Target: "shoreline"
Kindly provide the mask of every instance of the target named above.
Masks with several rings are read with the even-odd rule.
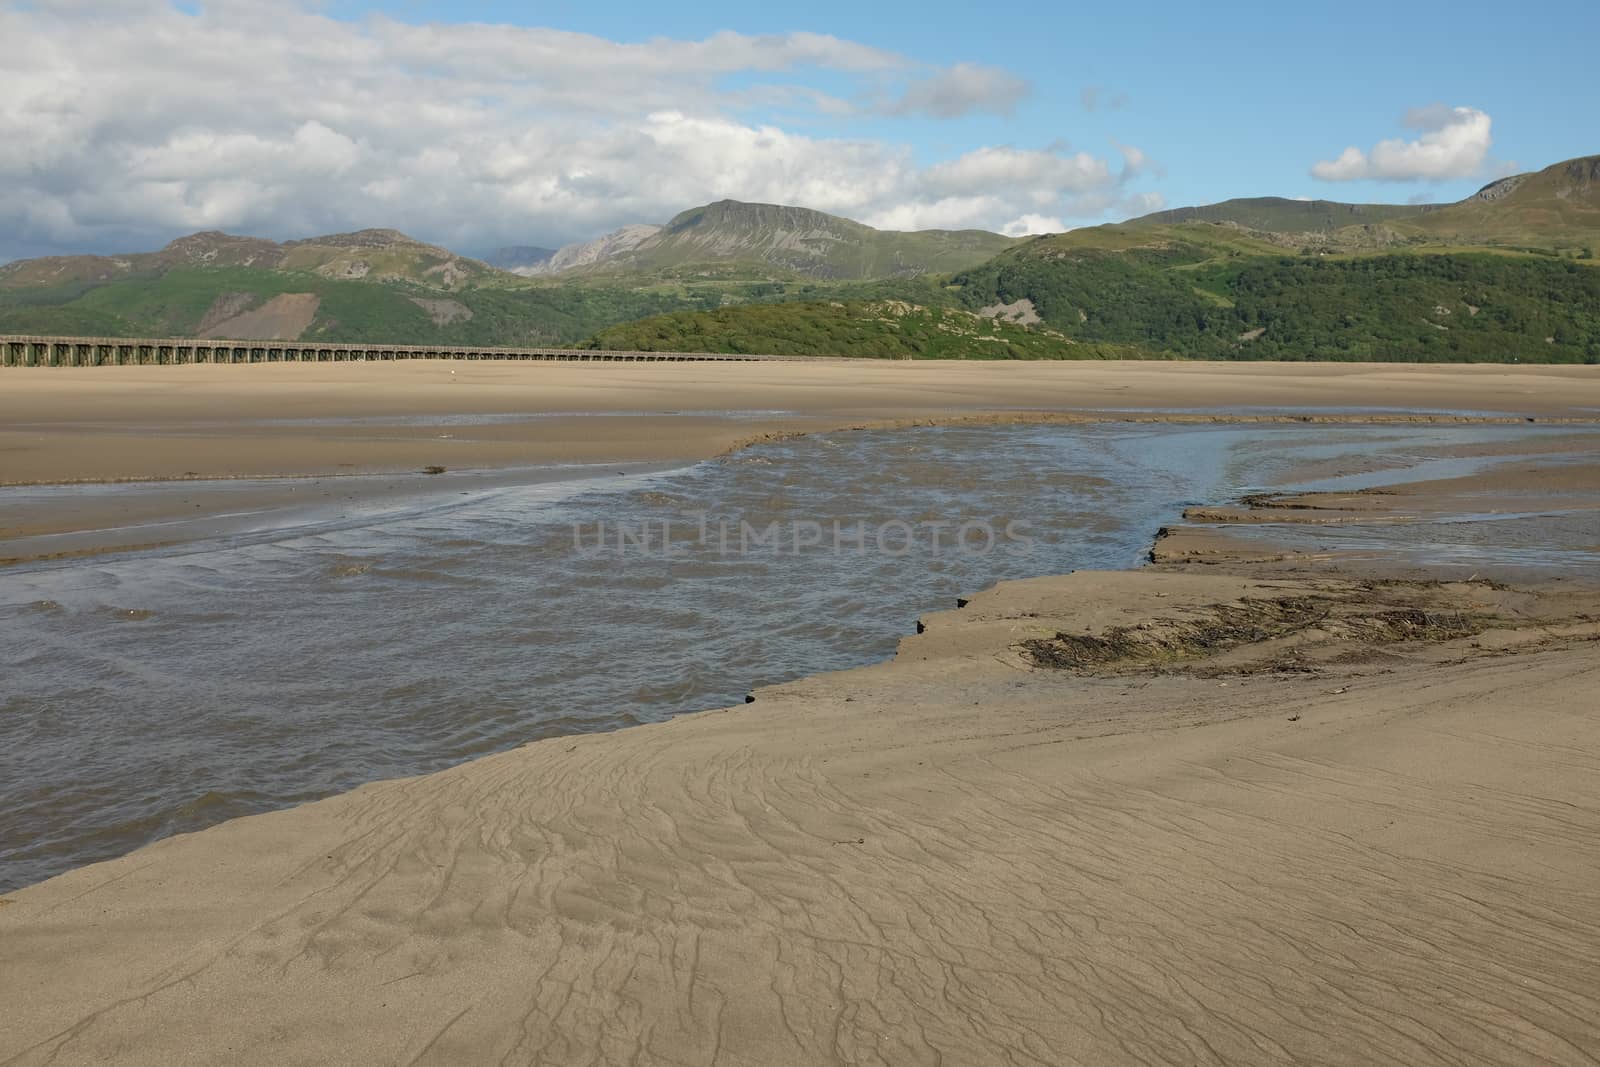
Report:
[[[244,508],[259,511],[301,487],[359,498],[381,478],[424,485],[432,467],[473,478],[574,464],[683,464],[726,455],[749,445],[812,433],[929,426],[1129,423],[1188,425],[1537,425],[1579,428],[1600,424],[1600,368],[1562,366],[1184,363],[953,364],[889,362],[860,364],[622,364],[591,367],[550,364],[275,364],[152,368],[5,369],[0,388],[0,556],[12,563],[49,554],[9,551],[6,543],[55,534],[92,542],[93,532],[138,523],[202,520],[236,506],[240,484],[260,481],[265,490]],[[98,507],[85,497],[66,509],[19,507],[18,492],[49,486],[163,486],[177,491],[170,506],[155,506],[159,493],[130,511],[123,498]]]
[[[1476,467],[1488,467],[1507,460],[1528,459],[1531,452],[1538,462],[1561,462],[1570,456],[1574,449],[1594,445],[1600,436],[1590,432],[1575,432],[1563,430],[1512,428],[1510,433],[1499,432],[1489,433],[1475,432],[1464,435],[1459,433],[1426,432],[1421,434],[1387,432],[1379,435],[1357,434],[1347,431],[1328,433],[1312,430],[1304,431],[1304,436],[1296,432],[1249,432],[1241,434],[1230,431],[1218,435],[1213,428],[1174,428],[1167,425],[1140,430],[1117,429],[1108,435],[1068,432],[1065,439],[1080,442],[1079,448],[1097,449],[1092,440],[1153,442],[1168,441],[1194,441],[1197,447],[1206,448],[1200,441],[1233,441],[1247,453],[1251,450],[1246,442],[1255,442],[1259,445],[1280,440],[1287,446],[1290,440],[1298,437],[1313,444],[1307,454],[1311,458],[1309,467],[1289,468],[1290,474],[1281,469],[1274,469],[1270,477],[1265,477],[1266,483],[1298,482],[1302,475],[1309,475],[1314,479],[1316,475],[1325,473],[1329,463],[1347,472],[1353,461],[1358,463],[1361,469],[1379,472],[1375,476],[1391,481],[1396,477],[1411,479],[1411,465],[1421,460],[1421,467],[1427,467],[1438,460],[1426,460],[1422,457],[1435,453],[1446,452],[1452,456],[1469,455],[1474,457],[1470,462]],[[491,491],[486,497],[463,492],[458,504],[456,495],[447,485],[443,490],[431,486],[424,497],[405,490],[393,507],[375,511],[371,510],[353,517],[339,516],[343,521],[330,523],[303,521],[252,532],[248,530],[218,539],[219,534],[226,533],[210,528],[198,532],[204,542],[191,549],[180,548],[174,553],[157,553],[150,556],[147,562],[141,562],[141,556],[126,553],[161,547],[139,540],[150,535],[148,530],[135,529],[130,537],[114,545],[105,545],[103,537],[95,536],[95,547],[70,549],[53,552],[49,559],[56,561],[69,561],[62,567],[43,566],[33,573],[25,571],[17,576],[22,585],[16,588],[22,589],[36,578],[48,583],[52,575],[67,577],[69,588],[75,577],[96,574],[94,566],[82,567],[76,558],[97,555],[104,551],[117,551],[121,555],[109,563],[106,574],[135,575],[147,568],[163,569],[166,561],[173,557],[182,558],[195,549],[202,555],[201,566],[218,569],[216,565],[204,563],[205,558],[217,550],[226,553],[242,550],[248,553],[255,546],[271,546],[285,539],[295,540],[306,537],[317,539],[327,536],[354,538],[350,545],[356,545],[370,537],[382,542],[386,527],[397,520],[401,528],[419,518],[425,523],[434,523],[437,519],[448,523],[450,514],[458,505],[470,509],[482,506],[484,500],[492,501],[488,504],[491,512],[498,508],[493,502],[493,487],[506,488],[497,482],[490,482]],[[1164,504],[1159,507],[1141,511],[1145,520],[1127,524],[1119,539],[1121,549],[1111,557],[1101,554],[1092,563],[1076,557],[1035,560],[1033,564],[1022,569],[1004,568],[1000,574],[991,573],[987,577],[954,585],[946,585],[944,593],[934,597],[927,592],[914,596],[902,596],[897,599],[892,611],[876,610],[871,615],[881,621],[866,628],[875,632],[875,644],[870,655],[860,654],[849,657],[846,663],[876,662],[890,654],[896,637],[906,632],[910,620],[942,602],[945,595],[952,597],[985,587],[997,577],[1012,578],[1041,577],[1061,572],[1073,567],[1122,568],[1138,567],[1155,555],[1156,548],[1151,539],[1152,531],[1157,531],[1159,523],[1171,523],[1179,520],[1181,504],[1178,497],[1163,495]],[[449,764],[452,760],[465,759],[527,741],[530,737],[544,736],[547,731],[538,726],[540,716],[532,710],[543,706],[540,695],[536,690],[524,699],[521,705],[532,718],[529,728],[519,733],[505,733],[492,745],[477,745],[475,751],[452,753],[446,758],[399,766],[366,767],[346,774],[334,785],[326,785],[312,793],[316,796],[327,796],[341,790],[353,788],[362,783],[408,774],[432,770]],[[653,492],[649,481],[625,480],[606,477],[593,477],[593,467],[575,472],[581,480],[572,486],[560,485],[546,486],[559,498],[573,491],[583,494],[599,492],[608,496],[616,495],[624,499],[658,496],[657,503],[674,499],[670,495],[662,496]],[[148,835],[144,840],[123,841],[118,849],[91,850],[87,855],[68,853],[52,864],[49,855],[31,857],[29,861],[36,865],[33,877],[20,876],[20,871],[13,870],[10,876],[0,881],[0,891],[22,882],[46,877],[63,869],[69,863],[86,863],[114,857],[120,849],[132,848],[149,841]],[[266,646],[280,648],[291,658],[300,654],[315,655],[315,649],[299,648],[293,653],[292,635],[284,634],[291,641],[288,646],[280,645],[269,636],[274,632],[269,621],[265,629],[258,628],[234,634],[224,639],[219,635],[202,631],[188,634],[175,632],[171,637],[175,646],[185,646],[194,641],[218,640],[255,641],[259,644],[264,636]],[[767,657],[761,660],[762,668],[757,677],[773,678],[794,676],[796,668],[809,664],[809,671],[845,666],[836,656],[830,661],[818,662],[814,660],[798,659],[792,653],[787,656]],[[1005,440],[1012,439],[1019,441],[1056,440],[1058,435],[1051,433],[1041,435],[1030,433],[1014,438],[1008,434],[966,434],[950,439],[956,443],[963,455],[983,455],[987,453],[980,442],[989,441],[1003,452],[1006,450]],[[102,723],[106,728],[113,729],[116,721],[133,713],[142,705],[151,728],[159,734],[166,719],[161,701],[153,703],[147,700],[141,705],[140,695],[130,693],[127,700],[108,709],[111,719]],[[647,670],[637,680],[644,690],[631,690],[627,688],[615,693],[609,692],[602,693],[598,700],[590,700],[594,709],[614,708],[621,709],[621,720],[638,721],[641,717],[627,694],[636,691],[651,692],[653,671]],[[694,700],[679,700],[669,711],[672,715],[705,709],[745,695],[746,685],[730,691],[712,684],[710,694],[702,690]],[[296,742],[290,738],[283,738],[279,745],[254,751],[250,760],[242,761],[235,759],[232,773],[249,776],[254,768],[274,765],[278,751],[296,751]],[[18,607],[30,602],[33,610],[57,612],[64,609],[55,603],[57,597],[46,584],[21,596],[13,596],[8,599]],[[937,448],[932,441],[918,441],[916,437],[898,437],[893,434],[880,434],[874,440],[894,454],[916,453],[929,446]],[[236,807],[224,813],[231,817],[249,814],[252,807],[255,811],[268,810],[284,803],[296,803],[310,798],[303,792],[296,793],[291,779],[288,798],[262,798],[242,809]],[[28,678],[19,678],[19,694],[22,698],[22,707],[52,707],[54,703],[48,686],[28,685]],[[371,566],[370,560],[351,565],[351,556],[340,554],[334,562],[320,569],[313,566],[310,571],[338,576],[349,574],[365,574]],[[273,702],[251,705],[245,697],[245,702],[234,709],[233,714],[241,714],[247,721],[252,715],[273,718],[284,712],[294,715],[293,709],[278,709]],[[365,687],[359,687],[352,691],[330,694],[329,710],[366,706]],[[108,768],[122,790],[138,788],[138,775],[131,771]],[[183,776],[180,772],[175,780],[169,779],[177,790],[164,811],[183,811]],[[163,832],[169,833],[182,829],[198,829],[207,823],[214,823],[224,812],[203,820],[184,819],[176,826],[168,825]],[[756,630],[772,625],[787,625],[787,620],[774,616],[762,618],[760,611],[754,611],[748,616]],[[837,440],[830,443],[822,442],[804,449],[802,455],[826,454],[842,446]],[[1116,482],[1124,480],[1115,471],[1127,471],[1126,467],[1110,466],[1103,471],[1112,480],[1105,482],[1108,488]],[[395,642],[395,633],[390,632],[384,635],[374,635],[393,644],[411,646],[414,635]],[[1384,457],[1407,464],[1402,470],[1391,473],[1384,470],[1385,464],[1381,461]],[[1209,483],[1236,487],[1219,491],[1214,497],[1226,500],[1232,492],[1239,491],[1237,482]],[[70,594],[59,598],[68,604],[67,612],[72,613],[84,606]],[[156,603],[140,603],[137,607],[154,609],[148,614],[162,615],[166,606]],[[14,818],[13,825],[24,838],[31,836],[27,828],[28,822]],[[86,789],[92,792],[99,787],[91,780],[76,781],[76,787],[80,792]],[[228,778],[219,778],[213,772],[211,788],[222,790],[221,796],[227,795],[226,786],[220,784]],[[41,827],[46,824],[51,817],[48,805],[37,809]],[[1319,447],[1316,442],[1342,442],[1331,454],[1321,450],[1326,444]],[[509,484],[513,489],[525,487],[525,477],[520,472]],[[140,499],[147,491],[146,487],[132,486],[123,488]],[[818,485],[833,485],[827,492],[830,497],[843,487],[824,478]],[[569,732],[581,732],[584,728],[579,720],[574,720],[564,728]],[[665,647],[657,647],[657,652],[667,654],[669,664],[674,653],[669,639]],[[724,677],[732,676],[734,672],[748,668],[748,662],[744,668],[733,668],[725,664],[721,672]],[[655,634],[640,634],[640,638],[648,645],[652,640],[659,640],[660,630]],[[860,445],[843,447],[865,454],[869,452],[876,454],[876,448],[865,450]],[[932,475],[940,479],[949,478],[949,468],[938,464],[937,469],[946,473]],[[559,646],[562,642],[559,634],[546,635],[546,640]],[[684,589],[684,599],[692,602],[696,595],[692,588]],[[474,713],[472,707],[462,707],[462,714],[470,721]],[[155,663],[159,663],[162,653],[159,648],[150,650]],[[134,607],[134,602],[121,597],[118,606]],[[1074,521],[1070,512],[1065,515],[1057,514],[1056,520]],[[1396,442],[1416,442],[1421,447],[1397,446]],[[180,690],[171,694],[180,700],[187,699],[186,694]],[[137,655],[130,649],[124,656],[131,661]],[[138,764],[124,760],[121,765],[128,769]],[[51,541],[51,545],[60,546],[66,542],[59,538]],[[68,707],[58,707],[58,711],[63,714],[73,713]],[[336,712],[333,720],[328,721],[331,729],[340,717]],[[916,575],[907,574],[907,582],[914,582],[918,580]],[[765,459],[754,459],[750,461],[761,465],[770,461]],[[646,663],[656,658],[652,655],[636,661]],[[626,722],[614,722],[604,728],[614,728]],[[601,468],[601,473],[615,473],[607,466]],[[1209,558],[1199,562],[1218,563],[1219,559]],[[734,467],[742,466],[742,462],[736,459],[731,462]],[[721,467],[715,461],[700,466]],[[640,472],[652,477],[663,472]],[[1277,452],[1277,444],[1270,444],[1268,450]],[[917,566],[915,570],[925,573],[928,568]],[[1087,478],[1090,483],[1104,480],[1099,478]],[[181,541],[173,540],[168,545],[182,545]],[[85,666],[92,668],[94,664],[92,657]],[[64,681],[70,680],[71,675],[60,675]],[[254,520],[246,516],[245,522],[248,526]],[[66,773],[65,780],[72,781],[71,773]],[[1080,452],[1073,450],[1069,456],[1078,456]],[[326,509],[328,504],[310,506]],[[461,536],[472,537],[470,533],[462,531]],[[1282,553],[1275,553],[1276,559],[1284,558]],[[175,532],[163,527],[161,533]],[[1259,473],[1264,476],[1269,472],[1263,468]],[[753,679],[748,677],[744,679],[747,686]],[[1182,517],[1187,519],[1195,516],[1185,513]],[[49,670],[49,660],[45,660],[45,670]],[[41,555],[37,558],[43,563],[47,559]],[[1136,505],[1136,501],[1129,499],[1128,505]],[[901,447],[896,447],[895,440],[900,440]],[[147,613],[130,611],[129,615]],[[358,715],[351,722],[362,721]],[[1205,510],[1190,507],[1187,511]],[[1026,501],[1017,501],[1023,506],[1027,506]],[[19,547],[24,547],[17,541],[12,543]],[[284,763],[283,767],[290,767],[293,763]],[[690,468],[675,468],[681,472]],[[1389,454],[1398,449],[1396,456]],[[371,708],[375,712],[382,712],[377,708]],[[1186,450],[1188,446],[1178,446]]]
[[[1476,1055],[1506,1062],[1600,1051],[1600,987],[1589,966],[1600,947],[1600,899],[1590,881],[1600,854],[1600,729],[1582,709],[1599,682],[1600,590],[1400,576],[1362,564],[1331,572],[1324,557],[1217,552],[1207,560],[1001,582],[949,611],[927,611],[890,660],[756,690],[755,702],[602,733],[554,737],[416,778],[390,779],[289,809],[234,819],[0,897],[0,995],[17,1013],[0,1025],[0,1057],[29,1062],[164,1062],[226,1046],[248,1062],[325,1058],[445,1062],[502,1057],[847,1062],[867,1058],[1190,1063],[1202,1050],[1231,1063],[1320,1057],[1445,1063]],[[1200,513],[1238,508],[1315,516],[1363,494],[1283,494],[1206,506],[1174,537],[1229,536]],[[1407,503],[1529,491],[1527,472],[1496,465],[1464,480],[1421,483]],[[1554,452],[1552,492],[1589,492],[1592,477]],[[1357,503],[1394,506],[1395,494],[1369,493]]]
[[[224,532],[222,520],[270,513],[283,520],[305,506],[299,490],[321,490],[324,498],[336,495],[322,484],[358,489],[344,498],[357,506],[374,507],[383,501],[426,496],[448,489],[463,493],[462,485],[480,489],[599,478],[612,473],[625,476],[658,473],[733,456],[754,446],[829,434],[917,429],[1005,426],[1169,425],[1174,426],[1536,426],[1543,429],[1600,427],[1600,418],[1569,416],[1533,417],[1423,413],[1226,415],[1179,412],[1100,413],[1092,412],[1004,412],[877,420],[755,433],[736,440],[715,454],[674,462],[592,461],[548,465],[400,471],[350,471],[330,473],[104,479],[0,484],[0,503],[11,503],[4,491],[98,489],[148,490],[141,502],[150,509],[138,517],[115,513],[108,498],[85,497],[74,502],[82,509],[75,516],[69,507],[50,509],[30,524],[0,525],[0,568],[24,563],[171,547]],[[130,530],[174,526],[192,528],[187,536],[140,542],[119,536]],[[39,540],[88,541],[79,547],[17,552],[17,545]],[[231,495],[254,483],[264,487],[239,502],[244,513],[221,513]],[[149,498],[166,490],[189,493],[164,508]],[[1235,513],[1220,521],[1255,522]],[[247,524],[235,525],[241,530],[269,529]]]
[[[0,482],[5,485],[263,475],[324,475],[363,471],[391,473],[437,464],[455,469],[555,462],[708,458],[760,434],[859,427],[889,428],[934,420],[1279,422],[1316,421],[1557,421],[1578,425],[1600,422],[1600,368],[1554,366],[1341,364],[951,363],[892,361],[860,364],[621,365],[603,368],[524,364],[178,366],[153,375],[145,368],[97,368],[72,373],[9,368],[0,379]]]
[[[1397,491],[1409,493],[1438,484],[1408,478],[1412,466],[1396,468],[1362,463],[1361,473],[1386,480],[1380,488],[1347,493],[1288,490],[1257,491],[1214,505],[1175,506],[1171,519],[1159,527],[1151,526],[1135,560],[1111,566],[1129,570],[1203,566],[1230,573],[1245,565],[1260,573],[1268,569],[1303,574],[1306,563],[1334,561],[1327,553],[1312,557],[1283,545],[1282,525],[1320,527],[1351,496],[1370,502],[1367,508],[1348,517],[1355,524],[1417,520],[1417,515],[1388,516],[1377,512],[1390,506]],[[480,491],[533,485],[562,486],[570,481],[579,492],[608,491],[639,493],[638,483],[619,484],[604,475],[629,473],[648,477],[690,467],[654,467],[626,472],[612,470],[612,465],[590,465],[557,472],[541,471],[486,472],[491,476],[475,483],[420,484],[397,490],[389,502],[393,510],[373,510],[344,524],[312,523],[310,519],[257,529],[252,515],[243,516],[241,545],[382,523],[395,515],[412,514],[405,504],[429,501],[448,509],[455,497],[451,490],[467,484]],[[1492,472],[1509,462],[1535,461],[1543,465],[1563,464],[1577,451],[1600,443],[1600,434],[1555,433],[1423,447],[1452,456],[1472,456],[1480,469],[1465,478],[1475,489],[1506,493],[1506,482]],[[16,562],[54,562],[113,553],[147,552],[225,535],[207,519],[197,520],[207,528],[161,541],[141,541],[146,525],[95,533],[88,547],[64,548],[71,535],[44,536],[57,550],[1,560],[0,565]],[[1600,471],[1588,478],[1586,468],[1576,467],[1578,485],[1570,478],[1559,478],[1561,492],[1592,491],[1592,501],[1566,510],[1600,513]],[[1392,554],[1382,567],[1364,566],[1361,573],[1418,576],[1426,573]],[[1559,574],[1560,564],[1521,568],[1519,576],[1551,577]],[[1432,510],[1429,520],[1455,513],[1459,503],[1448,501]],[[1056,569],[1047,567],[1020,580],[1042,580],[1055,576]],[[1306,471],[1273,479],[1280,485],[1300,482]],[[332,515],[339,505],[309,503],[304,506]],[[1443,574],[1452,565],[1435,562],[1432,574]],[[687,714],[710,709],[705,704],[673,713]],[[1424,460],[1413,450],[1411,460],[1423,466],[1438,460]],[[529,473],[558,474],[529,483]],[[120,487],[141,494],[145,487],[133,483]],[[107,534],[130,533],[131,538],[107,540]],[[1243,532],[1268,535],[1268,539],[1240,537]],[[933,609],[933,605],[911,606],[914,613]],[[1326,496],[1336,503],[1310,503]],[[1401,475],[1399,484],[1388,480]],[[936,422],[915,425],[946,425]]]
[[[1189,568],[1250,566],[1257,574],[1322,565],[1373,575],[1445,575],[1458,568],[1520,582],[1570,581],[1600,586],[1600,469],[1590,460],[1600,453],[1600,435],[1548,441],[1552,447],[1512,458],[1493,446],[1451,450],[1458,456],[1477,450],[1478,469],[1439,477],[1385,481],[1383,468],[1358,477],[1363,486],[1304,490],[1289,486],[1246,494],[1233,501],[1185,507],[1180,521],[1159,529],[1147,557],[1152,564]],[[1437,541],[1447,530],[1484,522],[1498,524],[1500,534],[1485,547],[1491,558],[1452,561]]]

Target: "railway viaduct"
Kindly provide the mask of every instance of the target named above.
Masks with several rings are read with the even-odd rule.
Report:
[[[0,366],[69,367],[127,365],[230,364],[296,362],[350,362],[412,360],[525,360],[604,362],[644,362],[814,360],[829,357],[588,350],[532,347],[449,346],[244,340],[162,339],[0,335]]]

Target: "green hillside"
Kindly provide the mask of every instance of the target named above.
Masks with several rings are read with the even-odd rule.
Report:
[[[416,285],[336,280],[301,272],[230,267],[213,269],[186,267],[118,279],[101,285],[78,282],[40,289],[0,289],[0,332],[106,336],[205,336],[431,344],[549,345],[574,343],[609,325],[673,310],[719,306],[723,295],[589,287],[545,288],[479,288],[443,293]],[[270,315],[275,299],[301,314]],[[243,319],[253,328],[228,329]]]
[[[1577,254],[1600,243],[1600,155],[1569,160],[1537,172],[1512,176],[1489,184],[1473,196],[1454,204],[1402,205],[1349,204],[1330,201],[1297,201],[1271,197],[1228,200],[1214,205],[1173,209],[1148,215],[1127,224],[1131,228],[1202,222],[1226,225],[1243,234],[1291,250],[1311,252],[1370,252],[1403,248],[1440,251],[1476,247],[1490,247]]]
[[[957,277],[966,306],[1029,300],[1044,325],[1077,340],[1131,344],[1186,357],[1445,361],[1510,360],[1577,362],[1600,358],[1600,269],[1579,261],[1489,253],[1409,253],[1345,257],[1215,254],[1216,248],[1177,241],[1117,250],[1076,249],[1069,257],[1053,251],[1047,238]]]
[[[928,275],[980,264],[1015,241],[982,231],[886,232],[812,210],[726,201],[683,213],[665,227],[632,227],[633,240],[602,239],[586,249],[563,249],[549,259],[580,265],[554,274],[516,275],[385,229],[281,242],[207,232],[176,240],[158,252],[116,256],[47,257],[0,266],[0,332],[122,336],[157,335],[469,344],[569,344],[614,324],[673,311],[706,309],[752,302],[816,298],[921,297]]]
[[[1050,337],[1041,347],[1011,340],[1019,352],[1073,354],[1064,340],[1153,356],[1227,359],[1600,362],[1600,266],[1588,237],[1600,216],[1600,157],[1590,157],[1495,184],[1459,205],[1419,207],[1244,199],[1026,240],[910,299],[943,315],[1021,308],[1035,325],[1005,324],[1004,330]],[[719,351],[753,350],[839,352],[847,341],[864,353],[927,354],[904,333],[890,344],[871,314],[851,303],[812,303],[797,311],[735,306],[709,314],[675,315],[603,331],[594,342],[609,347],[661,344]],[[1001,348],[969,343],[955,350],[963,358],[1001,354]]]
[[[1589,156],[1563,162],[1534,173],[1514,176],[1492,183],[1470,199],[1405,221],[1402,228],[1428,241],[1534,248],[1581,254],[1600,246],[1600,156]]]
[[[1276,233],[1300,233],[1334,231],[1351,226],[1378,224],[1415,217],[1438,209],[1442,205],[1402,205],[1356,204],[1322,200],[1297,200],[1275,197],[1233,199],[1212,205],[1169,209],[1131,220],[1137,224],[1166,224],[1192,222],[1232,223],[1247,229]]]
[[[599,333],[587,347],[615,350],[830,355],[892,359],[1064,359],[1139,358],[1147,353],[1121,346],[1076,342],[1054,331],[1038,330],[953,308],[924,306],[897,300],[872,301],[819,301],[757,305],[696,312],[679,312],[612,327]]]

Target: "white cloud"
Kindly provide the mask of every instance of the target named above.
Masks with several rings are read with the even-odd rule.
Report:
[[[1121,183],[1126,184],[1148,173],[1153,173],[1165,177],[1165,169],[1149,157],[1147,153],[1135,146],[1114,141],[1112,142],[1122,157],[1123,164],[1119,179]]]
[[[951,161],[934,165],[923,174],[921,180],[924,188],[939,196],[970,194],[1005,188],[1021,188],[1043,205],[1064,193],[1073,194],[1113,185],[1115,180],[1106,161],[1085,152],[1066,154],[1006,147],[986,147],[971,151]]]
[[[1492,118],[1476,108],[1434,105],[1408,111],[1401,124],[1420,133],[1416,140],[1392,139],[1381,141],[1368,153],[1354,146],[1347,147],[1336,159],[1317,162],[1311,169],[1311,176],[1326,181],[1345,181],[1363,179],[1402,181],[1420,180],[1443,181],[1480,175],[1492,142]]]
[[[1003,70],[969,63],[963,63],[913,83],[899,100],[886,109],[892,114],[923,114],[941,118],[952,118],[979,112],[1008,115],[1013,113],[1018,102],[1031,91],[1030,83]]]
[[[1035,214],[1025,214],[1003,225],[1000,231],[1005,235],[1015,237],[1065,232],[1071,228],[1058,217],[1054,217]]]
[[[214,228],[281,238],[386,225],[462,249],[585,239],[628,222],[663,221],[683,208],[723,197],[798,204],[894,226],[1028,226],[1101,216],[1124,201],[1118,182],[1146,169],[1143,152],[1120,144],[1121,167],[1089,153],[985,146],[927,166],[905,144],[797,131],[762,115],[802,109],[808,130],[836,127],[864,110],[936,117],[1009,110],[1028,92],[1026,83],[1005,72],[968,63],[934,70],[905,56],[820,34],[742,35],[626,43],[550,29],[471,25],[412,25],[377,15],[356,23],[328,18],[306,0],[212,0],[192,15],[161,0],[120,0],[109,14],[105,4],[60,0],[47,5],[0,5],[0,38],[14,43],[0,76],[0,260],[10,249],[137,251],[193,229]],[[822,70],[828,91],[805,82]]]
[[[1012,234],[1066,231],[1062,218],[1099,219],[1107,214],[1128,215],[1156,210],[1165,203],[1158,192],[1124,195],[1120,187],[1144,156],[1138,149],[1123,145],[1124,168],[1115,173],[1107,160],[1089,153],[997,146],[980,148],[919,171],[901,171],[891,182],[899,201],[883,206],[864,205],[860,220],[883,229],[984,228]]]

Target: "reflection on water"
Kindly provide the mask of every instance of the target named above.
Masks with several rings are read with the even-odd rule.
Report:
[[[1006,578],[1138,564],[1155,529],[1191,503],[1217,501],[1320,455],[1487,439],[1534,432],[1508,427],[1338,428],[1106,425],[982,427],[846,433],[768,444],[684,470],[633,477],[495,488],[332,523],[262,530],[152,552],[30,564],[0,571],[0,633],[7,665],[0,683],[0,891],[178,832],[328,794],[379,778],[416,774],[553,734],[607,729],[738,701],[750,687],[885,658],[921,612]],[[673,551],[574,551],[574,530],[659,528],[672,521]],[[833,522],[846,527],[903,523],[921,532],[914,552],[832,550]],[[966,522],[1028,523],[1030,542],[1001,544],[989,553],[959,551],[948,532]],[[786,530],[780,546],[724,551],[717,538],[700,538],[698,512],[710,523]],[[813,522],[828,535],[796,555],[790,530]],[[945,524],[940,552],[930,549],[930,524]]]
[[[1365,522],[1345,525],[1258,524],[1228,527],[1229,536],[1268,542],[1276,547],[1306,552],[1336,552],[1346,560],[1396,560],[1459,577],[1470,571],[1492,571],[1503,576],[1523,571],[1594,578],[1600,561],[1600,521],[1592,508],[1531,513],[1491,513],[1454,515],[1430,521]]]

